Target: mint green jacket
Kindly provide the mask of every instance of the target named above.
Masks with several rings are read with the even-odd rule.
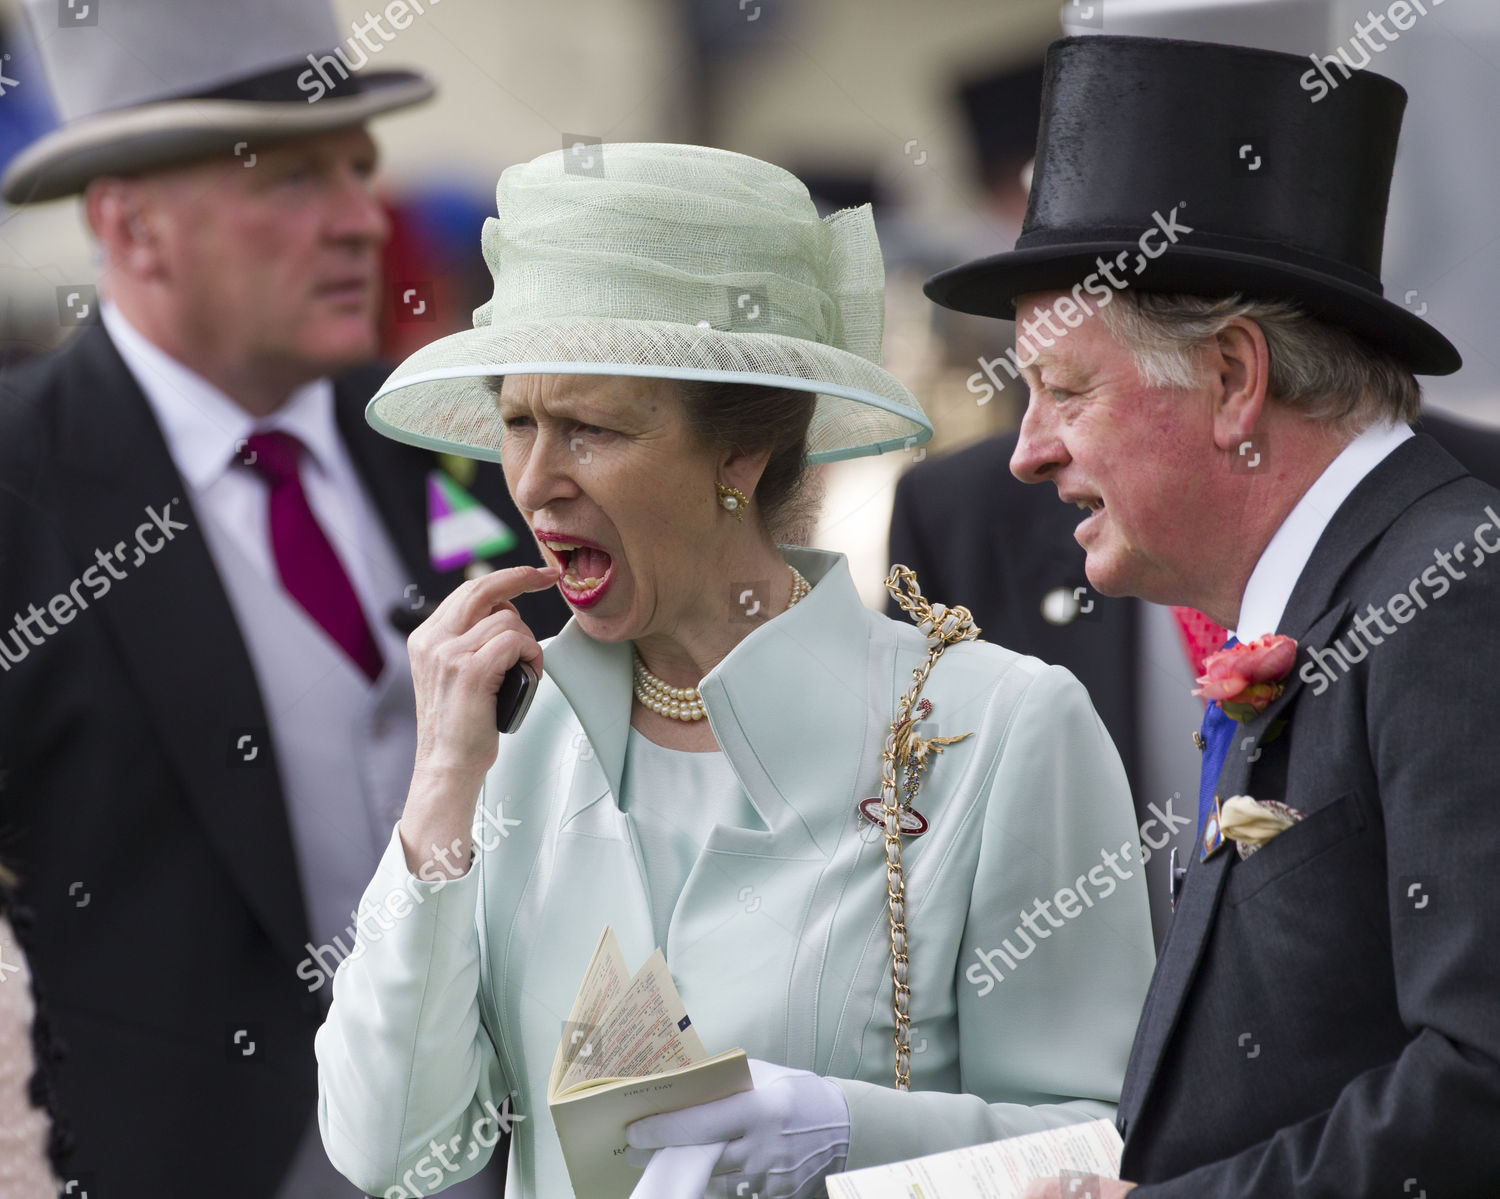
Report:
[[[927,653],[919,631],[862,607],[842,555],[788,548],[787,556],[815,585],[805,601],[754,629],[700,684],[709,722],[762,825],[714,828],[670,918],[665,960],[708,1052],[730,1049],[835,1079],[849,1102],[851,1169],[1112,1114],[1155,956],[1132,806],[1122,766],[1082,687],[1067,671],[980,641],[944,653],[923,690],[934,706],[921,734],[975,734],[932,758],[916,804],[932,829],[904,843],[912,1000],[911,1092],[894,1090],[893,1024],[883,840],[854,816],[858,801],[880,794],[880,750],[899,698]],[[368,1193],[393,1197],[429,1194],[476,1172],[491,1155],[497,1121],[514,1124],[507,1195],[566,1199],[572,1192],[546,1105],[547,1076],[575,994],[603,926],[612,924],[631,970],[655,948],[640,854],[617,802],[631,707],[631,644],[594,642],[573,621],[545,647],[545,677],[522,730],[502,739],[475,816],[476,863],[460,880],[427,883],[410,875],[395,835],[366,894],[359,942],[334,977],[332,1010],[317,1037],[322,1138],[333,1165]]]

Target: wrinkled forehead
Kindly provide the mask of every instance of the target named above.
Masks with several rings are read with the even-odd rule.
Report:
[[[151,188],[160,195],[169,197],[196,195],[205,187],[215,187],[222,196],[226,184],[237,185],[240,191],[255,191],[280,169],[297,168],[314,172],[350,161],[363,170],[373,172],[379,161],[378,145],[364,125],[358,124],[334,130],[274,139],[237,142],[234,155],[197,159],[128,177],[131,182]]]
[[[511,374],[490,377],[485,384],[496,397],[497,407],[502,417],[528,415],[539,418],[574,419],[584,423],[615,426],[620,424],[655,423],[678,416],[682,406],[678,385],[673,380],[617,375],[557,374]]]
[[[1061,290],[1025,294],[1016,298],[1016,365],[1029,377],[1041,371],[1077,382],[1097,370],[1129,360],[1129,352],[1100,316],[1102,305],[1079,301],[1074,291]]]

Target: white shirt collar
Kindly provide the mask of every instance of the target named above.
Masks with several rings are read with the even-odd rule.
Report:
[[[1269,542],[1251,574],[1242,598],[1236,636],[1242,643],[1277,631],[1294,587],[1333,516],[1354,489],[1386,457],[1414,434],[1408,425],[1378,423],[1353,438],[1298,501]]]
[[[328,470],[340,443],[334,414],[332,381],[323,377],[297,388],[279,410],[259,422],[215,386],[170,356],[134,328],[115,305],[106,300],[101,306],[101,321],[152,409],[180,474],[194,491],[199,493],[219,478],[229,466],[241,442],[255,432],[277,429],[293,434],[307,447],[309,460],[320,470]]]

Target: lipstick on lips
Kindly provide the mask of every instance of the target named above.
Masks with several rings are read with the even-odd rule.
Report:
[[[556,531],[536,530],[534,535],[556,561],[562,572],[557,585],[565,600],[574,608],[587,609],[600,602],[611,584],[614,572],[614,558],[597,543]]]

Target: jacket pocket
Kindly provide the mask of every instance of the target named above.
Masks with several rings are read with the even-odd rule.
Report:
[[[1351,792],[1340,796],[1281,833],[1245,860],[1232,863],[1225,893],[1225,903],[1235,905],[1244,902],[1272,883],[1363,830],[1366,822],[1359,805],[1357,793]]]

